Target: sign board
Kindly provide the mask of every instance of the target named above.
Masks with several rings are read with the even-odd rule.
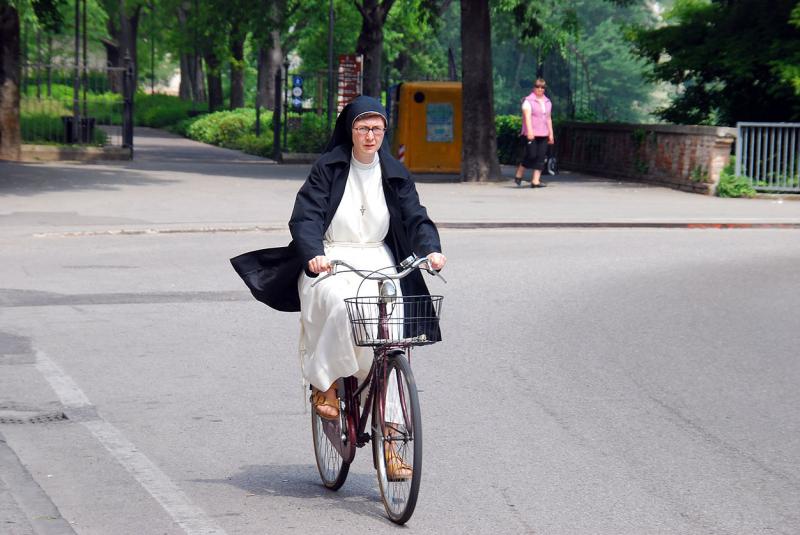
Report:
[[[445,142],[449,143],[453,141],[453,128],[454,112],[452,103],[431,103],[426,105],[426,140],[429,142]]]
[[[337,113],[340,113],[345,106],[356,97],[362,94],[363,86],[363,56],[360,54],[348,54],[339,56],[338,72]]]
[[[292,103],[292,107],[297,111],[301,111],[303,102],[302,100],[303,92],[303,77],[298,75],[293,75],[293,87],[291,93],[292,97],[291,101]]]

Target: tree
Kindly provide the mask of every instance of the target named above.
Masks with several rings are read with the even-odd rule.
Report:
[[[668,25],[654,29],[639,29],[633,37],[638,53],[653,65],[653,78],[676,85],[679,91],[670,105],[658,111],[660,118],[676,123],[733,125],[738,121],[787,121],[800,120],[800,92],[793,86],[790,73],[800,55],[800,29],[790,21],[796,0],[773,0],[767,8],[761,0],[677,0],[672,10],[666,14]]]
[[[501,178],[499,165],[494,117],[491,47],[491,27],[488,0],[461,0],[462,85],[463,89],[462,138],[462,181],[485,181]]]
[[[381,89],[381,60],[383,52],[383,27],[395,0],[354,0],[354,4],[362,15],[362,27],[356,46],[356,52],[363,55],[363,94],[379,97]]]
[[[16,8],[3,2],[0,6],[0,70],[0,159],[19,159],[21,143],[19,116],[20,96],[19,86],[20,82],[20,36],[19,14]]]
[[[20,81],[21,77],[20,52],[20,25],[19,2],[11,2],[0,0],[0,159],[19,159],[21,144],[20,119]],[[61,2],[57,0],[33,0],[32,6],[39,23],[50,31],[57,31],[63,22],[58,9]]]

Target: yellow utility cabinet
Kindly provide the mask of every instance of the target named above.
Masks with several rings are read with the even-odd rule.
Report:
[[[404,82],[396,87],[393,94],[392,119],[392,154],[404,163],[409,170],[416,173],[460,173],[462,152],[462,87],[460,82]]]

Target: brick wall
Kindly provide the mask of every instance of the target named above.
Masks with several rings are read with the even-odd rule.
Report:
[[[556,133],[558,159],[560,168],[609,177],[658,184],[682,190],[714,195],[723,167],[727,164],[735,141],[736,129],[723,127],[619,124],[563,123]]]

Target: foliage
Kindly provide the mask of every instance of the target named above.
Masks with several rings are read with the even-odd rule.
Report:
[[[271,129],[265,129],[260,136],[256,136],[255,133],[248,133],[243,135],[237,139],[236,144],[238,149],[246,153],[268,158],[273,158],[273,133]]]
[[[33,101],[22,104],[20,111],[20,126],[23,143],[65,144],[66,140],[66,127],[63,118],[70,116],[71,110],[66,106],[56,101]],[[92,131],[91,145],[103,146],[107,140],[107,135],[102,129],[95,127]]]
[[[746,177],[738,177],[734,175],[735,163],[735,158],[731,157],[728,164],[724,167],[721,173],[719,182],[717,186],[716,193],[719,197],[746,197],[751,198],[755,196],[756,192]]]
[[[191,139],[228,148],[241,150],[247,153],[270,158],[273,154],[272,112],[268,110],[261,110],[261,136],[255,136],[255,126],[256,116],[254,109],[242,108],[234,110],[217,112],[181,121],[171,130],[184,134]]]
[[[213,144],[225,147],[234,148],[235,140],[245,134],[253,131],[255,123],[255,110],[244,108],[233,110],[216,112],[202,116],[192,123],[187,129],[187,135],[192,139],[206,143]]]
[[[301,118],[299,128],[291,130],[287,138],[288,145],[287,150],[291,152],[306,153],[317,153],[322,152],[328,141],[329,135],[325,117],[312,114],[303,114]]]
[[[512,165],[516,163],[515,159],[522,123],[520,115],[497,115],[495,118],[498,158],[500,163]]]
[[[791,121],[800,119],[800,87],[792,86],[800,54],[800,27],[790,22],[791,13],[797,13],[796,0],[773,0],[767,9],[760,0],[678,0],[666,16],[669,24],[655,29],[637,29],[632,35],[638,55],[653,65],[652,79],[674,84],[678,89],[670,105],[658,111],[660,118],[674,123],[732,125],[739,121]]]
[[[174,96],[167,95],[138,93],[135,98],[134,103],[134,124],[141,126],[147,126],[156,128],[160,128],[176,124],[183,120],[188,118],[193,109],[193,104]]]
[[[493,54],[495,89],[495,106],[499,113],[519,113],[519,100],[531,90],[532,82],[539,75],[548,81],[548,95],[553,102],[554,116],[576,120],[609,120],[625,122],[643,122],[650,116],[653,85],[645,78],[649,68],[645,61],[633,55],[630,44],[625,37],[625,29],[633,24],[650,27],[656,22],[650,9],[643,2],[631,2],[629,7],[620,7],[619,3],[602,0],[574,0],[570,2],[521,2],[517,0],[503,0],[493,15]]]

